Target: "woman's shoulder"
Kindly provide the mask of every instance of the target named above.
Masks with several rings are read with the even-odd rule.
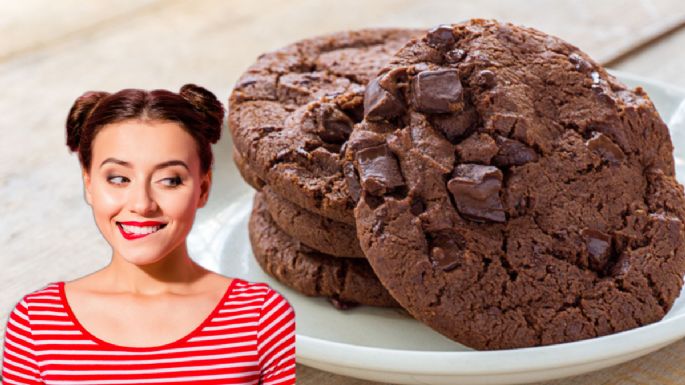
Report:
[[[266,282],[253,281],[237,278],[234,284],[234,294],[237,296],[258,296],[262,298],[261,314],[264,315],[275,312],[279,314],[292,313],[294,317],[294,310],[288,299]]]
[[[237,289],[256,291],[263,291],[274,290],[267,283],[263,282],[247,280],[242,278],[234,277],[232,280],[232,285]]]
[[[33,302],[51,298],[56,298],[59,294],[59,290],[60,286],[64,282],[51,282],[45,284],[38,288],[23,295],[21,298],[22,301]]]
[[[288,301],[281,293],[265,282],[247,280],[240,278],[233,278],[234,296],[243,297],[261,297],[265,307],[272,303],[292,308],[292,307]]]
[[[254,281],[235,277],[237,278],[233,278],[233,285],[235,290],[244,292],[249,291],[265,295],[274,295],[281,296],[281,294],[272,287],[266,282]]]
[[[38,288],[28,292],[20,297],[14,306],[13,312],[17,312],[28,316],[30,308],[43,305],[49,302],[53,304],[60,302],[61,298],[59,291],[59,285],[63,282],[51,282],[45,284]]]

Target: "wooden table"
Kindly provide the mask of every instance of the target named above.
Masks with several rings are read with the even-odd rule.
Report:
[[[101,268],[108,262],[110,249],[97,230],[89,207],[84,203],[76,156],[68,153],[64,141],[64,120],[73,100],[85,90],[117,90],[125,87],[178,89],[185,82],[195,82],[212,90],[225,101],[237,77],[259,54],[301,38],[338,30],[380,26],[428,27],[475,17],[496,18],[534,27],[568,40],[609,66],[685,88],[685,29],[681,29],[685,15],[681,0],[609,0],[499,2],[494,0],[473,2],[465,1],[351,0],[341,1],[294,0],[228,1],[118,1],[116,9],[110,8],[111,2],[26,0],[0,3],[0,150],[0,271],[1,277],[0,306],[3,328],[10,310],[23,295],[49,282],[74,279]],[[663,349],[625,364],[589,374],[544,383],[548,385],[595,384],[685,384],[685,339]],[[373,384],[365,381],[339,376],[298,365],[298,384]]]

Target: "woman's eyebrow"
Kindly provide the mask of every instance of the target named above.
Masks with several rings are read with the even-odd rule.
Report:
[[[186,163],[180,160],[170,160],[158,164],[154,167],[154,171],[155,170],[175,165],[179,165],[185,167],[188,171],[189,169]],[[100,168],[106,163],[114,163],[130,168],[132,167],[130,163],[116,158],[111,157],[106,159],[101,163]]]

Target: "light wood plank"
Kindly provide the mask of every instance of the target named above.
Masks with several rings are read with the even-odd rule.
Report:
[[[685,27],[655,42],[651,45],[643,49],[639,52],[624,58],[612,66],[616,69],[637,74],[685,89],[685,77],[683,73],[685,66]]]
[[[30,51],[34,51],[95,29],[107,24],[116,23],[130,15],[148,12],[154,12],[162,4],[162,0],[128,0],[113,2],[66,0],[55,1],[41,0],[23,0],[21,1],[8,1],[0,3],[0,35],[2,39],[0,46],[0,61],[4,61]]]

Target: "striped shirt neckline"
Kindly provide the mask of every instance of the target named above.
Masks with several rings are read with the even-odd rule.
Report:
[[[153,351],[161,349],[177,347],[181,345],[202,331],[202,330],[219,312],[232,293],[237,281],[243,281],[238,278],[233,278],[229,284],[221,299],[208,316],[195,328],[189,333],[173,342],[155,346],[133,347],[125,346],[112,343],[102,340],[91,333],[82,325],[73,312],[69,303],[67,300],[64,286],[66,282],[62,281],[57,282],[59,296],[70,320],[83,335],[99,345],[112,349],[135,351]]]

